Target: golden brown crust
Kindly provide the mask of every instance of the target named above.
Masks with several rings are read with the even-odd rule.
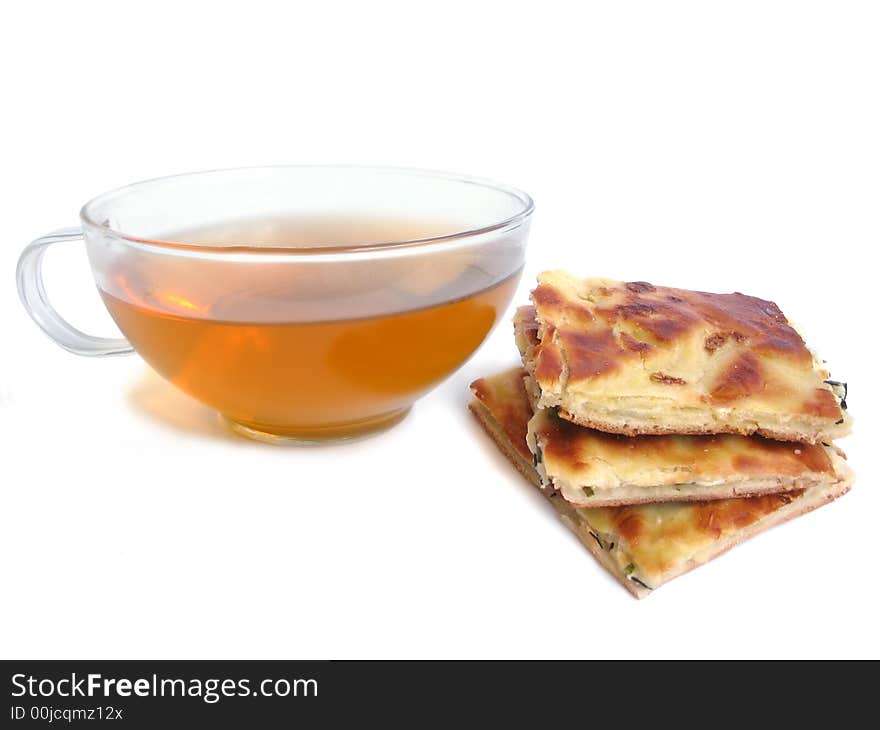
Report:
[[[532,450],[543,452],[542,472],[546,485],[562,491],[564,497],[577,506],[606,506],[729,499],[787,492],[840,481],[849,477],[845,462],[827,446],[773,441],[762,437],[725,434],[687,435],[673,434],[642,436],[635,434],[618,435],[575,425],[576,417],[554,418],[550,410],[540,409],[529,423]],[[517,344],[526,363],[533,362],[541,344],[533,307],[520,307],[514,319]],[[534,411],[540,399],[540,389],[533,378],[527,377],[526,391]]]
[[[847,478],[833,484],[781,495],[697,503],[598,508],[575,507],[550,490],[543,490],[565,523],[601,564],[634,595],[641,598],[664,583],[725,552],[738,543],[773,526],[821,506],[848,491],[852,477],[849,473]],[[501,450],[534,485],[539,483],[538,473],[526,456],[526,432],[530,410],[522,370],[515,368],[504,373],[478,381],[472,386],[475,397],[471,409]],[[516,408],[502,401],[510,398],[520,400]],[[642,585],[633,578],[648,581]],[[502,424],[494,419],[497,412]]]
[[[480,401],[475,399],[470,402],[468,407],[500,450],[525,478],[529,480],[533,485],[540,488],[540,479],[531,462],[525,458],[506,433],[495,420],[491,413]]]
[[[626,512],[638,509],[647,514],[655,508],[651,505],[601,509],[612,515],[613,519],[625,523],[621,539],[628,556],[638,565],[640,574],[649,578],[653,589],[725,553],[738,544],[770,528],[812,511],[847,493],[852,485],[848,480],[787,495],[776,495],[699,503],[656,505],[657,509],[675,509],[677,514],[670,520],[660,518],[647,530],[643,521],[636,523]],[[596,514],[599,510],[574,509],[592,513],[588,519],[593,529],[602,530],[602,523],[597,524]],[[697,527],[676,528],[668,522],[675,522],[678,517],[688,525]],[[691,546],[687,552],[681,549],[681,542]]]
[[[476,399],[471,405],[480,404],[491,409],[492,422],[499,427],[519,456],[531,465],[533,456],[525,441],[526,426],[533,413],[525,389],[522,368],[514,368],[502,374],[489,378],[481,378],[471,383],[470,388]]]
[[[559,516],[561,521],[573,532],[579,541],[607,572],[611,574],[614,578],[636,598],[641,599],[650,594],[653,589],[638,584],[627,578],[621,571],[601,542],[585,520],[580,516],[578,510],[556,493],[548,490],[545,494]]]
[[[576,516],[576,509],[554,491],[541,489],[541,480],[530,458],[524,457],[524,452],[531,456],[525,441],[525,431],[527,419],[518,418],[521,408],[510,408],[501,401],[507,397],[520,398],[519,393],[525,398],[525,389],[521,390],[523,372],[519,367],[500,375],[475,381],[470,385],[475,397],[469,404],[469,408],[485,431],[502,453],[526,479],[541,491],[556,511],[562,521],[601,565],[637,598],[642,598],[651,591],[629,580],[618,571],[605,550],[601,548],[589,530],[579,526]],[[496,420],[495,413],[502,421]]]
[[[800,336],[774,303],[744,294],[715,294],[654,286],[645,282],[625,283],[600,279],[581,280],[562,272],[545,272],[532,296],[537,327],[528,326],[529,335],[534,334],[530,356],[523,360],[542,389],[542,406],[561,406],[560,415],[582,425],[620,434],[709,433],[761,434],[770,438],[818,443],[845,434],[850,426],[827,380],[828,375],[816,362]]]
[[[714,426],[692,427],[670,426],[665,424],[641,423],[630,421],[618,423],[599,418],[587,418],[580,414],[574,414],[562,407],[558,407],[557,411],[560,416],[578,425],[608,433],[632,437],[636,436],[691,435],[697,436],[724,433],[745,436],[755,435],[773,440],[791,442],[800,440],[793,437],[790,429],[778,429],[770,427],[757,427],[747,424],[741,426],[727,423],[722,431]],[[851,421],[848,415],[844,415],[841,428],[812,434],[802,433],[804,443],[816,444],[849,434]]]
[[[706,475],[711,477],[739,475],[746,476],[769,474],[794,478],[810,473],[834,476],[834,468],[830,450],[821,445],[774,441],[760,437],[746,437],[728,434],[699,436],[673,435],[654,437],[624,437],[581,427],[548,412],[540,414],[540,434],[545,457],[554,457],[564,463],[584,465],[586,459],[599,456],[606,462],[619,463],[636,461],[636,467],[654,466],[660,470],[686,472],[691,477]]]
[[[631,437],[617,436],[577,426],[545,410],[539,410],[529,422],[529,443],[534,451],[541,454],[541,473],[546,487],[557,490],[573,505],[587,507],[614,507],[627,505],[718,500],[795,492],[816,486],[829,485],[848,479],[849,469],[834,449],[821,445],[797,444],[736,435]]]

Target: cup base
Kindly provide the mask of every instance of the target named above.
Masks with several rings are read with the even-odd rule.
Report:
[[[348,442],[365,438],[389,429],[404,419],[411,410],[411,406],[371,418],[348,423],[317,427],[278,427],[266,424],[259,424],[233,420],[222,415],[220,417],[232,431],[239,435],[264,443],[276,445],[309,446]]]

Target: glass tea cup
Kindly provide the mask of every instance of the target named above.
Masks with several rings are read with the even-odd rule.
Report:
[[[353,438],[386,428],[402,419],[415,401],[464,363],[488,335],[510,302],[521,273],[533,202],[526,193],[488,181],[428,171],[383,168],[291,166],[237,169],[187,174],[141,182],[100,195],[81,208],[81,228],[58,230],[31,243],[20,256],[17,273],[19,294],[30,316],[60,346],[79,355],[100,356],[136,352],[164,378],[222,415],[238,433],[265,441],[308,443]],[[97,288],[125,339],[94,338],[72,327],[52,308],[43,286],[40,263],[48,245],[84,240]]]

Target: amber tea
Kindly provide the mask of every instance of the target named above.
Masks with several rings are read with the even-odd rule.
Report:
[[[331,439],[371,431],[404,415],[414,400],[462,364],[492,329],[512,296],[521,271],[504,271],[502,260],[468,250],[453,250],[424,260],[361,260],[327,263],[319,255],[299,263],[272,261],[271,250],[311,246],[348,246],[426,238],[450,229],[449,222],[433,224],[422,221],[312,216],[308,218],[244,221],[179,232],[165,238],[201,246],[266,248],[267,261],[247,264],[194,260],[164,264],[155,256],[126,261],[124,270],[108,272],[113,292],[101,291],[107,307],[134,347],[161,375],[198,400],[219,411],[243,430],[308,440]]]

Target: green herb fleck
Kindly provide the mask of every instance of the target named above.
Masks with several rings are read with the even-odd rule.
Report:
[[[535,447],[533,456],[534,458],[534,466],[537,467],[541,463],[542,459],[542,450],[536,439],[535,443]]]

